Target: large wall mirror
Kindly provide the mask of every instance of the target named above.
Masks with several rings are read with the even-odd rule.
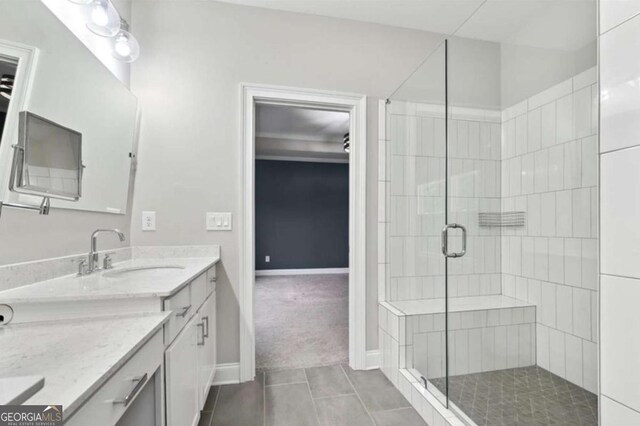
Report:
[[[27,111],[82,134],[82,163],[85,167],[82,176],[82,195],[78,201],[51,200],[51,207],[126,214],[131,166],[131,155],[136,135],[137,99],[71,32],[41,1],[1,0],[0,6],[0,120],[0,201],[34,205],[39,205],[43,198],[9,191],[13,146],[19,142],[19,112]]]

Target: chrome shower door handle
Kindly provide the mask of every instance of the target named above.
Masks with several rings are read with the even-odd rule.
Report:
[[[441,233],[441,244],[442,252],[445,257],[452,258],[456,258],[464,256],[466,254],[467,238],[466,228],[462,225],[454,223],[443,226]],[[462,248],[460,252],[449,253],[448,248],[448,229],[461,229],[462,233]]]

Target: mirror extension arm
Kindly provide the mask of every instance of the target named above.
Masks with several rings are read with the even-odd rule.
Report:
[[[44,197],[40,205],[41,206],[35,206],[23,204],[11,203],[0,201],[0,216],[1,218],[3,208],[6,207],[28,210],[38,211],[42,215],[48,215],[50,211],[50,197]]]

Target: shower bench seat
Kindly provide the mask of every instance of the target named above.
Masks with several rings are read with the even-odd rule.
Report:
[[[510,297],[502,295],[487,295],[483,296],[479,296],[459,297],[449,298],[449,304],[448,308],[450,313],[484,310],[505,309],[527,307],[535,307],[534,304]],[[406,315],[436,314],[445,312],[445,298],[407,300],[388,302],[383,302],[391,305]]]
[[[385,302],[380,302],[380,337],[383,343],[391,337],[390,346],[398,346],[398,367],[412,370],[417,377],[436,378],[444,376],[448,349],[449,375],[468,374],[535,365],[535,339],[536,308],[534,304],[503,295],[488,295],[454,298],[449,299],[447,328],[445,328],[445,299],[427,299]],[[389,353],[392,361],[395,357],[393,353]]]

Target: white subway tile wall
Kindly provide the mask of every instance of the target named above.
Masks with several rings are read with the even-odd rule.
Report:
[[[503,115],[503,137],[501,163],[502,183],[502,211],[526,210],[526,223],[524,227],[503,228],[501,236],[502,256],[502,294],[533,303],[537,305],[536,358],[538,365],[592,392],[597,392],[597,302],[597,271],[597,180],[598,174],[596,72],[595,67],[528,99],[523,109],[522,103],[507,109]],[[529,129],[518,138],[518,128]],[[511,133],[511,128],[516,129],[514,138]]]
[[[402,393],[426,422],[430,425],[449,426],[463,426],[462,422],[438,400],[424,388],[417,375],[410,373],[413,350],[412,341],[413,329],[420,330],[420,321],[418,316],[408,317],[387,302],[380,302],[378,311],[379,323],[379,337],[381,356],[381,370],[386,376]],[[430,317],[429,327],[436,327],[440,330],[444,330],[444,315],[440,313],[435,321],[433,315],[420,316],[420,318]],[[427,327],[426,323],[422,326]]]
[[[529,366],[535,364],[536,351],[535,336],[535,307],[519,307],[502,309],[491,309],[449,313],[449,375],[457,375],[475,373],[511,368]],[[442,378],[445,374],[445,337],[444,314],[408,315],[406,341],[402,341],[403,337],[399,336],[401,347],[406,348],[405,366],[418,370],[425,378]]]
[[[386,253],[378,258],[389,271],[389,284],[386,288],[385,298],[390,301],[439,298],[444,297],[444,259],[441,252],[441,230],[445,223],[445,121],[442,107],[394,101],[388,106],[386,120],[388,140],[381,141],[385,146],[378,154],[387,154],[383,161],[389,168],[385,169],[387,210],[384,214],[379,214],[379,222],[385,224]],[[500,228],[479,228],[478,212],[499,212],[501,207],[500,154],[501,133],[500,114],[494,111],[459,109],[452,112],[453,119],[449,120],[449,222],[463,223],[467,227],[469,248],[466,256],[449,264],[449,296],[454,297],[500,294]],[[526,122],[519,123],[517,130],[513,122],[513,137],[526,140],[528,130]],[[450,251],[460,251],[460,235],[450,238]]]
[[[449,221],[464,224],[468,230],[468,251],[465,257],[449,262],[448,275],[449,297],[483,296],[501,294],[536,304],[535,310],[524,323],[492,323],[492,314],[487,314],[487,325],[471,327],[454,314],[450,316],[450,373],[455,374],[537,364],[592,392],[597,392],[597,257],[597,178],[598,174],[597,121],[597,72],[593,68],[501,112],[457,110],[449,121],[448,172]],[[384,281],[381,285],[381,300],[396,301],[443,298],[445,289],[444,262],[440,249],[440,233],[445,221],[445,140],[443,111],[441,107],[395,101],[386,107],[384,139],[380,140],[381,169],[379,196],[384,196],[386,209],[379,212],[381,234],[379,262],[384,272]],[[400,366],[412,366],[430,377],[438,377],[444,369],[444,331],[432,324],[437,320],[444,324],[443,314],[415,316],[417,324],[408,316],[407,337],[395,333],[383,338],[401,347],[391,362]],[[518,227],[479,227],[478,212],[525,212],[525,225]],[[450,237],[450,251],[460,249],[460,237]],[[421,334],[419,324],[432,330]]]
[[[638,263],[640,240],[640,226],[638,219],[640,200],[640,100],[640,66],[635,54],[640,46],[640,1],[600,0],[600,72],[601,78],[600,105],[600,128],[601,200],[600,204],[601,224],[601,277],[600,362],[601,424],[605,426],[640,424],[640,393],[637,385],[640,381],[640,343],[638,337],[640,329],[637,301],[640,294],[640,270]],[[581,274],[588,277],[593,270],[590,260],[595,257],[596,246],[587,244],[582,246],[583,260]],[[596,359],[584,357],[583,368],[596,364]],[[592,325],[592,340],[598,340],[598,332],[595,321]],[[593,150],[596,142],[590,142],[583,146],[583,152]],[[586,279],[585,288],[594,288],[598,284]],[[591,311],[597,306],[597,298],[591,297]],[[596,176],[582,176],[588,183]],[[580,299],[581,309],[585,309],[586,300]]]

